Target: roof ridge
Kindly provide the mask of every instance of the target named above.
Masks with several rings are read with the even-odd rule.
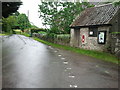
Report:
[[[108,5],[112,5],[112,3],[110,3],[106,4],[96,5],[95,8],[98,7],[107,6]]]

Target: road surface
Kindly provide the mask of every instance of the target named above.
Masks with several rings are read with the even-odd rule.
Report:
[[[90,57],[83,55],[77,54],[73,52],[64,50],[62,50],[43,44],[28,37],[27,37],[20,35],[13,35],[11,36],[4,36],[3,39],[2,47],[3,51],[2,60],[2,87],[5,88],[117,88],[118,86],[118,69],[117,65],[109,63]]]

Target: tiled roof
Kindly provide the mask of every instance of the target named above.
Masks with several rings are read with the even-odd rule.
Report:
[[[103,5],[95,7],[85,9],[81,14],[77,17],[76,18],[70,26],[70,27],[83,26],[98,25],[109,24],[110,21],[116,13],[120,8],[119,6],[116,6],[116,7],[112,4],[105,4],[107,5]]]

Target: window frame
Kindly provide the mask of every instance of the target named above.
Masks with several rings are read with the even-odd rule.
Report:
[[[98,35],[98,27],[89,27],[89,31],[88,36],[91,37],[97,37]],[[93,35],[90,35],[90,32],[93,32]]]

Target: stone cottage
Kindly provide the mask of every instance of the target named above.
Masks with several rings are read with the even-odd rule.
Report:
[[[120,10],[119,6],[115,6],[112,4],[105,4],[103,5],[94,7],[85,9],[80,15],[76,17],[76,18],[70,26],[71,30],[71,36],[70,45],[76,47],[92,50],[105,51],[111,51],[113,49],[112,45],[116,43],[113,43],[112,34],[114,32],[120,32]],[[117,38],[119,39],[118,41],[120,42],[120,33]],[[114,49],[115,51],[115,46]],[[119,47],[118,49],[120,49]]]

